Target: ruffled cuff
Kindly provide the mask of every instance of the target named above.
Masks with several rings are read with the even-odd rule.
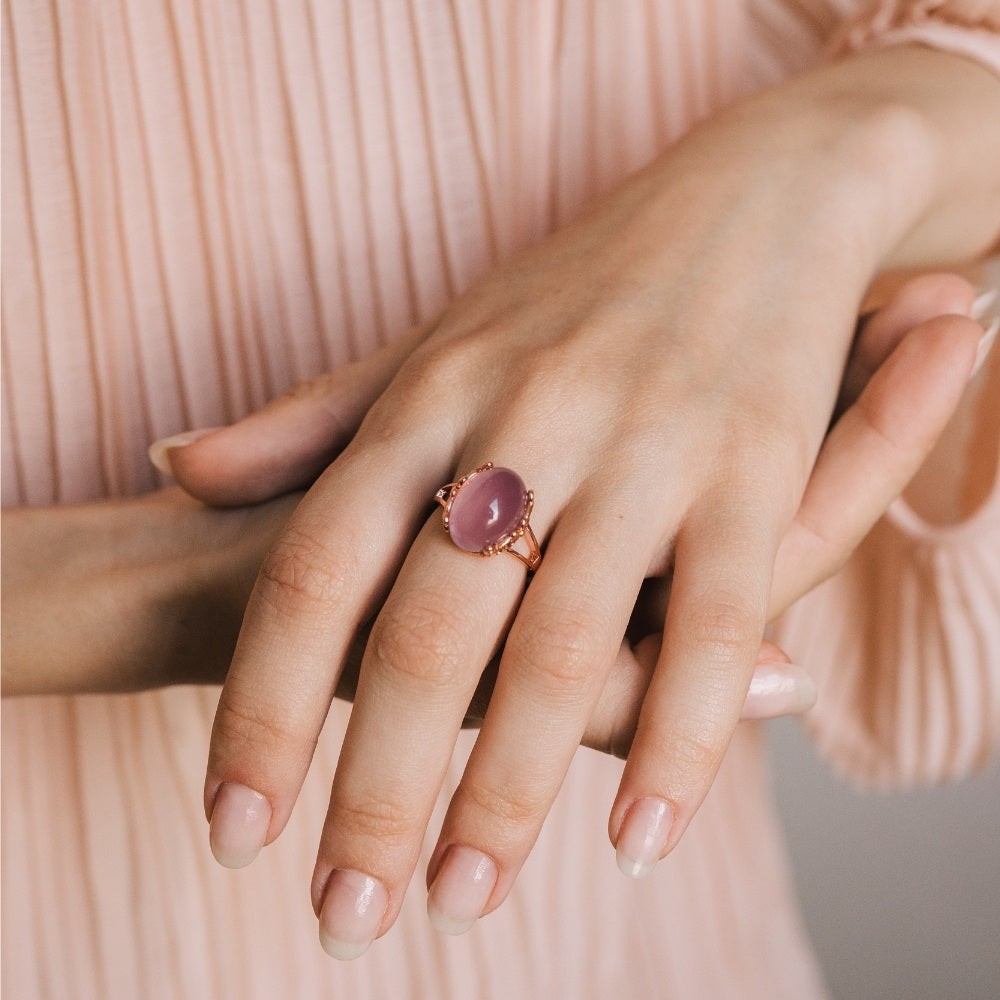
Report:
[[[865,10],[847,21],[830,40],[827,53],[831,57],[899,45],[916,43],[972,59],[1000,76],[1000,3],[995,0],[883,0],[866,5]]]
[[[1000,530],[995,519],[983,522],[978,516],[976,535],[963,531],[944,538],[917,537],[886,520],[869,537],[842,572],[795,605],[775,628],[774,639],[815,676],[821,693],[817,705],[806,717],[806,726],[819,751],[839,774],[858,785],[882,788],[935,784],[961,778],[990,764],[1000,741]]]
[[[995,757],[1000,741],[1000,455],[987,497],[964,518],[949,525],[932,525],[900,498],[854,553],[842,571],[796,603],[774,627],[771,637],[816,678],[820,691],[819,703],[806,717],[807,727],[819,750],[839,773],[858,784],[879,787],[902,787],[948,781],[982,768]],[[981,377],[988,395],[1000,389],[1000,357],[991,357]]]

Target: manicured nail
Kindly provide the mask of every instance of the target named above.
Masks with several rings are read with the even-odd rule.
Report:
[[[992,288],[979,294],[974,300],[970,308],[970,317],[978,321],[982,321],[996,301],[1000,295],[1000,289]]]
[[[319,920],[319,936],[322,947],[331,957],[341,960],[352,960],[363,954],[375,938],[388,904],[388,893],[382,884],[375,878],[354,870],[337,869],[331,874],[325,892]]]
[[[210,824],[210,845],[217,862],[228,868],[243,868],[256,858],[265,841],[271,817],[271,806],[263,795],[243,785],[232,783],[225,783],[219,787],[212,810]]]
[[[652,797],[644,797],[635,801],[628,811],[621,827],[616,847],[618,868],[627,876],[638,879],[650,873],[665,850],[673,820],[673,812],[668,802]]]
[[[166,474],[171,475],[172,471],[169,454],[170,450],[191,444],[208,436],[221,428],[217,427],[211,427],[192,430],[157,440],[148,447],[148,455],[150,460],[155,467]]]
[[[813,679],[805,669],[789,663],[777,662],[758,665],[753,674],[741,714],[742,720],[765,719],[805,712],[816,703],[818,695],[817,687]]]
[[[498,871],[496,864],[484,854],[467,846],[453,845],[446,852],[437,875],[429,891],[427,906],[429,919],[433,927],[441,933],[458,935],[467,932],[482,914],[497,881]]]
[[[988,356],[996,341],[998,330],[1000,330],[1000,317],[996,317],[989,325],[986,329],[980,341],[975,362],[969,376],[970,380],[975,377],[983,366]]]

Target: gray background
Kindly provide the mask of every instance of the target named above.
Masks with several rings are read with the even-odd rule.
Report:
[[[901,793],[858,793],[832,776],[793,719],[769,723],[774,785],[792,855],[797,888],[809,931],[834,1000],[998,1000],[1000,996],[1000,770],[951,786]]]

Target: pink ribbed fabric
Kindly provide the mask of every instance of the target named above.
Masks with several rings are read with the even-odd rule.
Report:
[[[3,503],[71,502],[147,491],[161,484],[144,453],[153,438],[233,420],[300,379],[367,353],[434,311],[499,259],[540,238],[723,102],[822,59],[827,47],[878,44],[892,31],[1000,66],[993,4],[865,4],[834,0],[664,0],[660,2],[317,0],[5,0],[3,7]],[[248,871],[226,872],[210,859],[200,794],[216,690],[176,689],[133,696],[27,699],[3,704],[3,995],[22,1000],[221,1000],[540,997],[813,998],[824,992],[796,913],[755,726],[741,726],[715,787],[678,851],[643,884],[620,877],[604,828],[622,765],[582,750],[511,900],[462,939],[443,939],[428,928],[421,885],[412,887],[397,927],[357,962],[342,966],[320,952],[307,886],[347,709],[335,707],[289,829]],[[812,728],[841,768],[875,782],[941,779],[980,764],[998,737],[999,503],[992,499],[966,531],[933,532],[900,514],[882,524],[846,572],[794,609],[781,634],[795,655],[826,678]],[[454,788],[472,737],[464,735],[448,783]]]

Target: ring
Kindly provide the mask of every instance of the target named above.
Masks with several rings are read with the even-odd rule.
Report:
[[[443,525],[458,548],[486,557],[506,551],[518,559],[533,573],[541,561],[540,547],[529,523],[534,498],[533,491],[526,489],[523,480],[513,471],[488,462],[455,482],[447,484],[437,491],[434,498],[443,508]],[[513,549],[513,545],[523,537],[528,548],[527,556]]]

